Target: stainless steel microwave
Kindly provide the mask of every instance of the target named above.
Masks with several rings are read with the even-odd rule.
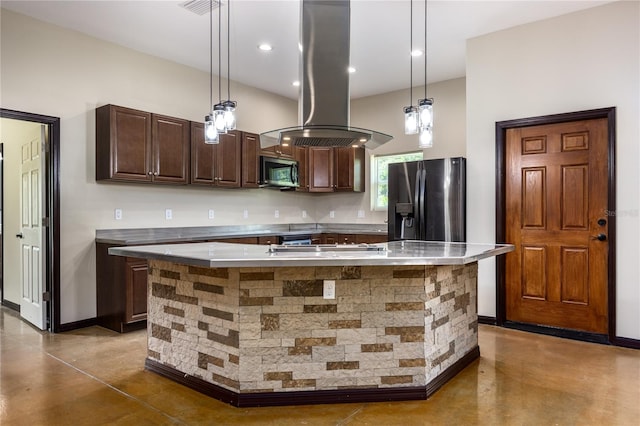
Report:
[[[294,160],[261,156],[260,159],[260,187],[271,187],[285,189],[294,189],[299,187],[298,162]]]

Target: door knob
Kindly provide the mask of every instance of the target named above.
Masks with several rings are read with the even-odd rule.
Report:
[[[17,234],[16,233],[16,237],[21,239],[23,238],[23,234],[21,233]]]
[[[592,237],[592,239],[596,239],[600,241],[605,241],[607,240],[607,236],[604,234],[602,233]]]

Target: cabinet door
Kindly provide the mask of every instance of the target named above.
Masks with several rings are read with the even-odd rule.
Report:
[[[369,244],[387,242],[388,240],[387,235],[385,234],[358,234],[356,235],[355,236],[355,242],[359,244],[360,243],[365,243]]]
[[[364,192],[365,188],[365,175],[364,171],[365,161],[365,152],[364,148],[342,147],[334,149],[334,156],[335,162],[334,166],[335,176],[335,191],[339,191]]]
[[[215,185],[222,187],[241,187],[241,162],[242,148],[239,131],[233,131],[220,136],[220,140],[215,149],[215,162],[216,168],[214,169],[215,179]]]
[[[125,289],[126,293],[125,302],[125,322],[128,323],[146,319],[147,309],[147,275],[148,269],[147,262],[143,260],[131,258],[127,258],[125,266]]]
[[[278,244],[279,242],[279,237],[277,236],[260,236],[259,235],[257,244],[263,245]]]
[[[267,148],[261,149],[260,154],[265,156],[283,158],[287,158],[294,159],[294,147],[289,144],[285,145],[277,145]]]
[[[295,190],[297,191],[309,192],[309,182],[308,151],[308,147],[294,147],[295,159],[299,164],[298,175],[299,173],[299,187]]]
[[[186,120],[154,114],[152,114],[152,173],[154,182],[162,183],[187,184],[189,177],[190,149],[190,123]]]
[[[309,157],[308,155],[309,164],[308,162],[309,172],[308,176],[309,180],[309,192],[333,192],[333,188],[334,184],[333,179],[334,174],[333,169],[334,162],[333,157],[333,148],[327,147],[309,147],[308,149]]]
[[[252,187],[254,188],[259,187],[259,150],[260,152],[259,137],[257,134],[242,132],[242,178],[241,187]]]
[[[106,105],[96,109],[96,180],[108,179],[126,181],[151,181],[150,169],[151,153],[151,114],[146,112],[112,105]]]
[[[209,144],[205,144],[204,139],[204,124],[200,122],[191,122],[191,174],[190,183],[197,185],[212,185],[214,181],[214,155],[215,145]]]

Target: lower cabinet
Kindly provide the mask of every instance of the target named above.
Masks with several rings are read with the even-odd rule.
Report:
[[[96,288],[97,310],[97,324],[106,328],[120,332],[126,332],[146,327],[147,307],[147,260],[108,255],[108,249],[118,245],[101,243],[96,243]]]

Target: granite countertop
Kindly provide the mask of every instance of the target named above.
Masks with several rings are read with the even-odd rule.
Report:
[[[330,233],[355,234],[387,234],[387,224],[320,224],[310,223],[308,224],[286,224],[264,225],[191,227],[157,228],[109,229],[96,230],[96,242],[109,244],[126,245],[159,244],[173,242],[195,242],[215,238],[228,238],[266,236],[288,236]]]
[[[451,243],[423,241],[394,241],[394,242],[365,245],[367,247],[380,247],[382,251],[353,250],[344,251],[328,249],[321,252],[311,251],[276,253],[270,252],[270,246],[242,244],[217,243],[167,244],[163,245],[114,247],[109,249],[109,254],[122,256],[161,260],[177,263],[205,267],[274,267],[297,266],[338,266],[351,265],[355,266],[370,265],[376,266],[399,265],[454,265],[465,264],[506,253],[514,250],[513,245],[498,244]]]

